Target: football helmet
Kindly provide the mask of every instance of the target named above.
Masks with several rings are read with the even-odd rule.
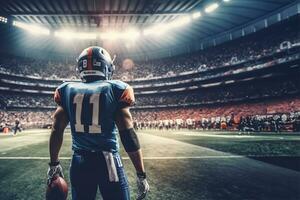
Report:
[[[114,59],[112,59],[110,55],[104,48],[96,46],[92,46],[83,50],[82,52],[77,59],[77,65],[76,70],[79,74],[80,78],[84,81],[86,81],[94,79],[99,79],[99,77],[101,77],[107,80],[110,80],[112,76],[115,69],[115,65],[113,63]]]

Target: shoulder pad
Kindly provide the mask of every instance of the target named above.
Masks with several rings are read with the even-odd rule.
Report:
[[[108,82],[110,83],[119,89],[123,89],[124,90],[128,87],[130,86],[126,83],[122,81],[118,80],[109,80]]]
[[[71,82],[65,82],[63,83],[59,86],[57,88],[54,93],[54,100],[58,105],[62,105],[61,90],[69,84]]]
[[[59,87],[58,85],[57,90],[59,90],[63,88],[72,82],[66,82],[62,83]]]

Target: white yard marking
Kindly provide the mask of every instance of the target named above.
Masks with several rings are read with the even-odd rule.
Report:
[[[231,155],[233,156],[189,156],[183,157],[185,156],[175,157],[168,157],[170,156],[164,157],[144,157],[144,160],[172,160],[189,159],[199,159],[216,158],[240,158],[245,156]],[[5,157],[1,156],[0,159],[1,160],[49,160],[49,157],[24,157],[20,156],[16,157]],[[70,157],[61,157],[58,159],[63,160],[69,160],[72,158]],[[128,160],[129,160],[129,157],[124,157],[121,159]]]
[[[15,150],[19,150],[26,146],[39,143],[48,141],[49,139],[50,134],[50,130],[46,130],[42,129],[43,130],[34,130],[24,131],[15,137],[11,135],[6,135],[0,139],[0,152],[5,152],[13,149]]]
[[[142,159],[147,160],[176,160],[195,159],[217,159],[232,158],[236,158],[255,157],[298,157],[300,156],[280,155],[251,155],[247,156],[239,155],[216,155],[212,156],[177,156],[179,157],[171,156],[151,157],[145,157]],[[35,157],[25,156],[27,157],[19,156],[15,156],[17,157],[11,156],[0,156],[0,160],[49,160],[49,157]],[[63,160],[69,160],[72,158],[70,157],[61,157],[58,159]],[[122,157],[123,160],[128,160],[131,158],[127,157]]]
[[[192,131],[186,131],[182,130],[184,131],[167,131],[166,134],[178,135],[189,136],[207,137],[224,138],[229,138],[242,139],[249,138],[258,139],[262,139],[266,140],[267,139],[274,140],[278,139],[283,140],[287,139],[300,140],[299,134],[295,133],[295,135],[286,135],[286,137],[282,137],[281,135],[265,135],[267,134],[259,135],[250,135],[244,134],[238,135],[237,136],[238,132],[234,136],[232,133],[228,132],[230,134],[226,135],[227,132],[213,132],[201,131],[199,130],[198,132]],[[141,130],[141,133],[151,134],[155,132],[152,130]]]

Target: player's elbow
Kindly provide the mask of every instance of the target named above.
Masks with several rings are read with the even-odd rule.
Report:
[[[127,129],[120,131],[120,136],[121,140],[126,152],[135,152],[137,151],[141,148],[140,145],[138,137],[133,128],[128,128],[130,129]]]
[[[68,118],[65,112],[62,107],[59,106],[54,114],[54,118],[52,128],[52,134],[58,135],[62,135],[68,123]]]
[[[62,129],[58,127],[53,124],[51,131],[51,137],[62,137],[64,132],[64,129]]]

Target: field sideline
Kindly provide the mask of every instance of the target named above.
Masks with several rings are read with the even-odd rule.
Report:
[[[283,134],[239,135],[235,133],[180,130],[182,131],[173,131],[141,130],[139,133],[145,158],[145,163],[151,187],[151,191],[147,199],[177,200],[182,199],[289,199],[300,199],[300,169],[299,165],[300,151],[300,135],[294,134]],[[48,146],[49,130],[27,130],[16,136],[8,135],[0,135],[0,199],[5,200],[34,199],[32,200],[44,199],[45,185],[48,157]],[[71,141],[69,131],[65,136],[63,147],[60,155],[67,181],[68,179],[68,169],[72,152],[70,147]],[[130,183],[132,193],[132,199],[135,199],[136,194],[133,168],[125,152],[121,149],[121,153]]]

